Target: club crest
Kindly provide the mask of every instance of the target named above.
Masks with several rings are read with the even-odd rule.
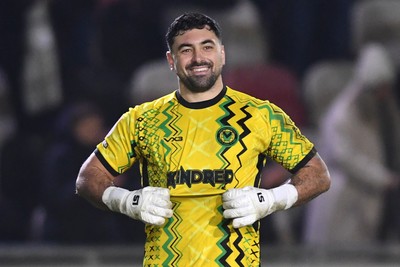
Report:
[[[225,126],[218,130],[216,137],[218,142],[219,143],[224,146],[231,146],[235,144],[238,140],[239,134],[238,136],[237,130],[230,126]]]

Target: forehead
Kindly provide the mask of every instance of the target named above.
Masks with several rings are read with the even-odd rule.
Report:
[[[186,31],[181,34],[176,36],[174,41],[173,48],[177,48],[183,44],[189,45],[193,45],[200,44],[207,40],[209,40],[217,44],[219,41],[218,37],[216,36],[214,32],[205,27],[206,28],[200,29],[193,29]]]

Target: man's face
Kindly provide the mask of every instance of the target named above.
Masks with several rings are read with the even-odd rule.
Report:
[[[221,76],[222,68],[225,63],[225,55],[224,48],[215,34],[206,27],[202,29],[194,29],[187,31],[183,34],[175,37],[175,41],[170,51],[167,52],[167,58],[171,68],[175,70],[179,78],[182,85],[192,92],[204,92],[210,89]]]

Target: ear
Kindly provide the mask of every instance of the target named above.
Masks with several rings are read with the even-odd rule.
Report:
[[[175,69],[175,65],[174,62],[173,57],[170,51],[167,51],[166,53],[166,57],[171,71]]]

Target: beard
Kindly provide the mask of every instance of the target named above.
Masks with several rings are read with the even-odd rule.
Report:
[[[209,75],[199,76],[193,75],[189,75],[187,76],[182,74],[178,74],[180,81],[184,84],[186,88],[192,92],[199,93],[208,91],[215,83],[220,75],[221,75],[221,70],[216,70],[218,71],[214,71]],[[201,62],[203,63],[194,63],[188,66],[187,68],[191,68],[197,66],[209,66],[212,70],[213,64],[211,63],[205,63]]]

